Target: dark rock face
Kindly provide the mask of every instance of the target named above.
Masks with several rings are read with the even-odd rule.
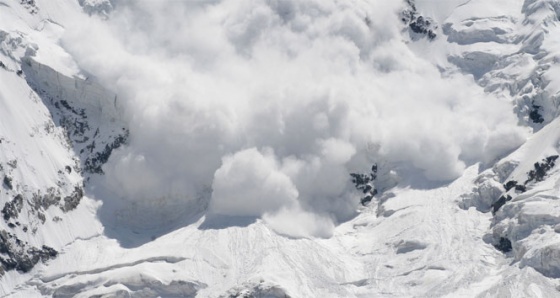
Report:
[[[505,184],[504,185],[504,189],[505,187],[506,191],[508,191],[514,187],[518,186],[517,185],[517,181],[513,180],[511,180],[509,181]]]
[[[533,102],[529,116],[530,120],[534,122],[535,123],[539,124],[544,122],[544,119],[540,113],[541,106],[537,105]]]
[[[6,189],[11,190],[13,189],[12,178],[7,175],[5,175],[3,179],[3,185]]]
[[[413,32],[426,35],[430,40],[433,40],[436,36],[436,34],[430,29],[431,23],[431,21],[419,15],[416,19],[409,23],[409,27]]]
[[[57,256],[58,252],[52,248],[43,245],[41,248],[32,247],[26,242],[20,240],[15,235],[3,230],[0,233],[0,276],[2,276],[6,271],[15,270],[22,272],[28,272],[40,261],[44,262]]]
[[[413,33],[422,36],[426,36],[429,40],[433,40],[438,36],[435,32],[437,29],[437,25],[435,25],[434,21],[429,18],[423,16],[419,14],[413,0],[405,0],[408,5],[408,9],[404,10],[401,14],[401,20],[404,24],[408,25],[409,30]]]
[[[516,185],[515,187],[515,191],[521,193],[527,192],[526,191],[526,186],[524,185]]]
[[[12,201],[6,203],[1,211],[4,219],[7,223],[11,218],[18,218],[19,215],[23,207],[23,198],[22,196],[18,194]]]
[[[63,205],[62,204],[61,209],[65,212],[71,211],[77,207],[84,195],[83,189],[79,186],[75,186],[74,190],[71,194],[71,195],[65,197]]]
[[[374,196],[378,193],[374,186],[373,182],[377,179],[377,165],[375,164],[371,167],[371,172],[367,174],[351,173],[352,181],[357,189],[361,191],[365,195],[361,199],[361,204],[365,206],[368,203],[372,200]]]
[[[543,181],[545,176],[546,176],[547,172],[555,166],[555,162],[558,158],[560,156],[556,155],[553,155],[555,156],[550,156],[542,160],[542,162],[536,162],[534,165],[534,170],[529,171],[528,174],[528,178],[525,182],[525,185],[530,182],[534,180],[535,182],[539,182]]]
[[[116,136],[112,143],[106,144],[103,150],[97,152],[87,157],[84,163],[84,170],[87,172],[99,174],[103,174],[102,165],[107,162],[112,152],[127,142],[129,135],[129,130],[123,130],[123,134]],[[95,140],[91,145],[91,150],[95,149]]]
[[[492,209],[492,213],[495,214],[507,201],[511,201],[512,199],[513,198],[509,195],[503,195],[495,202],[491,205]]]
[[[512,244],[510,240],[504,237],[501,237],[498,243],[494,245],[495,248],[505,253],[510,252],[512,249]]]
[[[517,181],[513,180],[509,180],[506,184],[503,185],[506,191],[507,192],[512,189],[515,189],[515,192],[519,193],[523,193],[526,192],[526,186],[522,184],[517,184]]]

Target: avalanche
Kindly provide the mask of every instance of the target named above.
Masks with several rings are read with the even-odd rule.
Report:
[[[348,0],[133,1],[125,0],[0,0],[0,296],[14,297],[556,297],[560,289],[560,172],[557,168],[560,142],[558,51],[559,0],[384,1]]]

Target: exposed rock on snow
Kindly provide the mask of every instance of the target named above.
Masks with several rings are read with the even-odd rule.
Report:
[[[40,261],[45,262],[50,259],[56,257],[58,253],[50,247],[44,245],[40,248],[33,247],[28,243],[17,238],[17,236],[4,230],[0,230],[0,277],[3,276],[6,271],[15,270],[22,272],[28,272]]]
[[[505,253],[510,252],[512,249],[512,245],[510,240],[506,238],[502,237],[501,236],[498,243],[494,245],[497,249]]]
[[[546,174],[555,166],[555,162],[558,158],[560,156],[556,155],[551,156],[544,158],[541,163],[537,162],[534,165],[534,169],[528,172],[527,175],[527,179],[524,184],[526,185],[528,183],[534,180],[536,182],[540,182],[544,180]]]
[[[96,174],[103,174],[102,167],[107,161],[113,151],[126,143],[129,133],[121,120],[122,116],[119,110],[117,96],[111,93],[97,83],[88,79],[84,80],[77,77],[69,78],[49,67],[41,64],[29,57],[24,59],[23,70],[29,84],[39,95],[49,109],[55,122],[64,128],[69,139],[82,162],[82,167],[86,172]]]
[[[351,173],[350,175],[352,178],[352,182],[358,190],[362,191],[363,196],[360,200],[361,204],[365,206],[368,202],[369,203],[378,192],[375,187],[374,182],[377,178],[377,166],[378,165],[374,164],[371,169],[371,173],[365,174]]]
[[[432,19],[428,17],[422,16],[417,10],[414,0],[406,0],[407,5],[408,3],[408,8],[401,12],[401,21],[407,25],[408,25],[409,32],[413,40],[416,40],[424,36],[431,40],[435,39],[437,36],[436,31],[438,27]]]
[[[21,212],[23,205],[23,199],[21,195],[17,195],[12,201],[7,202],[4,206],[2,210],[3,217],[6,222],[7,222],[12,218],[18,218],[20,212]]]

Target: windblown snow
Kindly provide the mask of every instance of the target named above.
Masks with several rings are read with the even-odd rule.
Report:
[[[556,167],[559,149],[560,45],[557,40],[560,14],[560,0],[435,1],[331,0],[150,1],[110,0],[0,0],[0,222],[0,295],[10,297],[554,297],[560,295],[560,172]]]

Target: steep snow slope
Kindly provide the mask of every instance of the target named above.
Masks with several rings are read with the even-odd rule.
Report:
[[[333,1],[352,12],[372,4],[402,20],[402,40],[420,60],[406,60],[436,65],[441,73],[436,79],[477,90],[457,90],[470,95],[482,90],[510,104],[522,124],[535,130],[522,146],[497,161],[494,155],[461,152],[460,161],[470,165],[453,182],[429,181],[424,176],[429,162],[373,153],[380,167],[374,184],[380,191],[370,203],[359,207],[360,194],[349,190],[344,195],[354,198],[356,213],[337,222],[331,237],[285,237],[263,216],[233,216],[206,213],[208,198],[204,196],[188,204],[166,205],[165,197],[146,206],[142,201],[122,200],[106,189],[102,166],[117,148],[127,145],[130,123],[119,96],[103,87],[94,76],[81,71],[71,55],[58,42],[65,29],[92,15],[106,20],[120,1],[92,0],[0,1],[0,95],[0,160],[3,188],[0,194],[4,219],[0,224],[0,257],[5,270],[15,261],[15,267],[0,277],[0,295],[15,297],[320,297],[557,297],[560,274],[558,191],[560,173],[555,167],[560,139],[557,103],[557,43],[554,38],[558,19],[558,1],[404,1],[396,12],[381,6],[381,2]],[[297,163],[280,162],[257,150],[231,156],[229,167],[239,166],[239,156],[265,160],[264,166],[283,168],[267,175],[283,181]],[[275,8],[296,33],[303,29],[306,18],[329,14],[332,5],[295,19],[293,1],[276,1]],[[341,35],[366,49],[370,45],[360,30],[372,24],[365,15],[363,24],[341,17]],[[398,71],[398,63],[388,63],[379,57],[393,58],[390,54],[377,53],[374,66],[387,72]],[[503,152],[512,141],[506,136],[490,146],[485,143],[484,150]],[[324,145],[322,153],[332,160],[344,160],[347,153],[334,150]],[[324,167],[324,187],[339,183],[333,178],[351,179],[343,175],[326,175],[334,168]],[[299,209],[292,226],[316,224]],[[250,55],[243,42],[252,43],[250,34],[237,40],[241,56]],[[423,149],[425,159],[438,164],[438,156],[430,146]],[[455,83],[459,71],[478,84]],[[406,155],[403,147],[416,145],[412,141],[391,148]],[[473,104],[474,114],[494,115]],[[370,168],[372,160],[364,157],[354,162],[368,163],[360,168]],[[456,102],[449,102],[458,113],[466,111]],[[266,196],[280,191],[264,187]],[[415,83],[409,81],[406,87],[419,91]],[[304,33],[313,36],[320,34],[311,30]],[[501,107],[489,102],[488,109]],[[137,173],[120,172],[135,178]],[[163,80],[172,80],[160,71]]]
[[[6,293],[23,280],[29,279],[20,273],[30,271],[36,264],[56,257],[61,248],[78,238],[87,238],[101,233],[102,227],[94,217],[99,204],[85,197],[83,187],[84,177],[81,163],[72,145],[73,135],[56,115],[64,112],[44,101],[44,96],[31,89],[40,86],[42,92],[49,92],[66,97],[71,104],[78,99],[91,99],[91,94],[99,94],[99,90],[92,90],[80,85],[80,79],[70,79],[72,90],[81,96],[69,96],[60,91],[65,75],[77,74],[78,70],[71,57],[56,43],[63,30],[62,24],[53,21],[53,17],[61,22],[68,18],[68,12],[79,13],[78,6],[71,1],[49,1],[41,4],[30,1],[3,3],[0,34],[0,105],[0,140],[0,169],[3,185],[0,193],[2,204],[2,221],[0,225],[1,242],[0,275],[7,281],[0,284],[1,292]],[[57,72],[41,64],[46,62],[55,67]],[[44,86],[39,83],[49,81]],[[104,139],[112,135],[106,133]]]

